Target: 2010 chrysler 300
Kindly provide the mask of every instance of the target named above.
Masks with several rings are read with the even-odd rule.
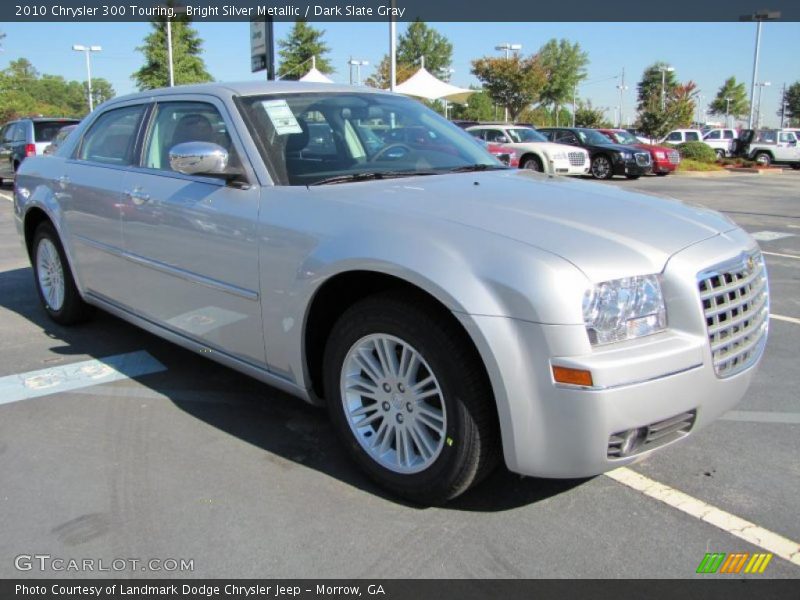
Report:
[[[85,319],[91,304],[306,400],[327,405],[333,424],[355,460],[377,481],[404,497],[431,504],[453,498],[484,477],[502,456],[510,471],[549,478],[590,476],[629,463],[655,449],[687,437],[733,406],[744,395],[766,342],[768,315],[767,276],[757,245],[744,231],[718,213],[598,185],[505,168],[466,134],[412,99],[360,88],[290,83],[183,86],[114,99],[95,111],[53,156],[25,160],[15,184],[16,221],[33,264],[37,289],[48,315],[65,325]]]

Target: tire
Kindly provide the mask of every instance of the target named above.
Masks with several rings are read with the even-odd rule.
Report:
[[[642,175],[638,175],[626,174],[626,178],[630,180],[636,180],[640,178],[641,176]]]
[[[88,319],[92,313],[91,307],[83,301],[77,289],[62,246],[54,227],[48,222],[43,222],[38,227],[34,235],[32,249],[32,262],[36,289],[41,303],[50,318],[59,324],[70,325],[82,322]]]
[[[663,177],[668,175],[669,174],[668,170],[667,172],[657,172],[656,175],[660,177]]]
[[[529,156],[524,158],[520,165],[520,169],[526,169],[538,172],[542,172],[544,171],[542,163],[538,156]]]
[[[412,294],[392,292],[368,297],[346,310],[334,326],[326,345],[323,367],[325,396],[333,425],[354,460],[373,480],[403,498],[423,505],[437,505],[457,497],[490,473],[499,460],[499,435],[493,395],[480,358],[457,325],[429,307],[425,301]],[[393,374],[413,364],[405,376]],[[411,387],[430,379],[414,394]],[[396,370],[385,368],[392,361]],[[360,410],[360,415],[349,415]]]
[[[725,158],[725,151],[721,149],[716,149],[715,152],[717,159],[721,159]]]
[[[754,157],[754,161],[760,165],[766,167],[770,166],[772,161],[771,155],[767,152],[758,152]]]
[[[592,159],[591,168],[590,170],[593,177],[597,179],[611,179],[614,174],[611,159],[607,156],[601,154]]]

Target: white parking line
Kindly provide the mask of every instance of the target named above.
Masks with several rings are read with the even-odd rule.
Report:
[[[62,366],[42,369],[0,378],[0,405],[43,396],[111,382],[158,372],[165,371],[167,368],[145,351],[139,351],[130,353],[114,355],[100,359],[89,360]]]
[[[800,567],[800,544],[748,521],[658,482],[627,468],[623,467],[605,474],[617,482],[627,486],[737,537],[766,550]]]
[[[10,201],[8,202],[13,202],[13,196],[10,195],[5,192],[0,192],[0,197],[2,197],[4,199]]]
[[[781,321],[788,322],[796,324],[800,324],[800,319],[792,317],[785,316],[772,313],[770,313],[770,319],[773,319]]]
[[[800,255],[785,254],[772,252],[762,251],[762,254],[772,256],[794,259],[800,259]]]

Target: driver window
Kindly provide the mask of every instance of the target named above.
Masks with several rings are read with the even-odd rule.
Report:
[[[216,107],[210,104],[198,102],[168,102],[157,105],[156,114],[145,148],[145,157],[144,166],[148,168],[171,171],[169,160],[169,150],[177,144],[188,142],[207,142],[219,145],[229,153],[229,165],[233,166],[238,163],[226,124]]]
[[[498,130],[487,130],[486,141],[498,143],[506,141],[502,131]]]
[[[716,131],[712,131],[707,135],[706,139],[715,140],[721,139],[720,138],[720,133],[722,133],[718,130],[714,130]]]

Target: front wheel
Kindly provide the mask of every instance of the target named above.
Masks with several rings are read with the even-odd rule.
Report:
[[[759,152],[754,158],[755,162],[760,166],[765,167],[771,166],[772,158],[770,154],[766,152]]]
[[[526,157],[520,165],[520,169],[526,169],[538,172],[543,172],[543,166],[541,161],[538,157],[534,156],[529,156],[531,157]]]
[[[336,323],[327,343],[324,358],[324,383],[329,412],[336,431],[357,463],[377,482],[402,497],[421,504],[440,504],[461,494],[490,472],[499,458],[496,415],[491,387],[477,353],[456,325],[415,296],[386,293],[367,298],[348,309]]]
[[[84,302],[78,291],[73,278],[62,246],[54,227],[47,221],[38,226],[35,232],[32,249],[32,260],[37,292],[41,302],[49,317],[58,323],[65,325],[73,324],[86,320],[91,314],[91,307]]]
[[[613,168],[610,159],[604,155],[599,155],[592,160],[591,169],[592,176],[597,179],[611,179],[613,176]]]

